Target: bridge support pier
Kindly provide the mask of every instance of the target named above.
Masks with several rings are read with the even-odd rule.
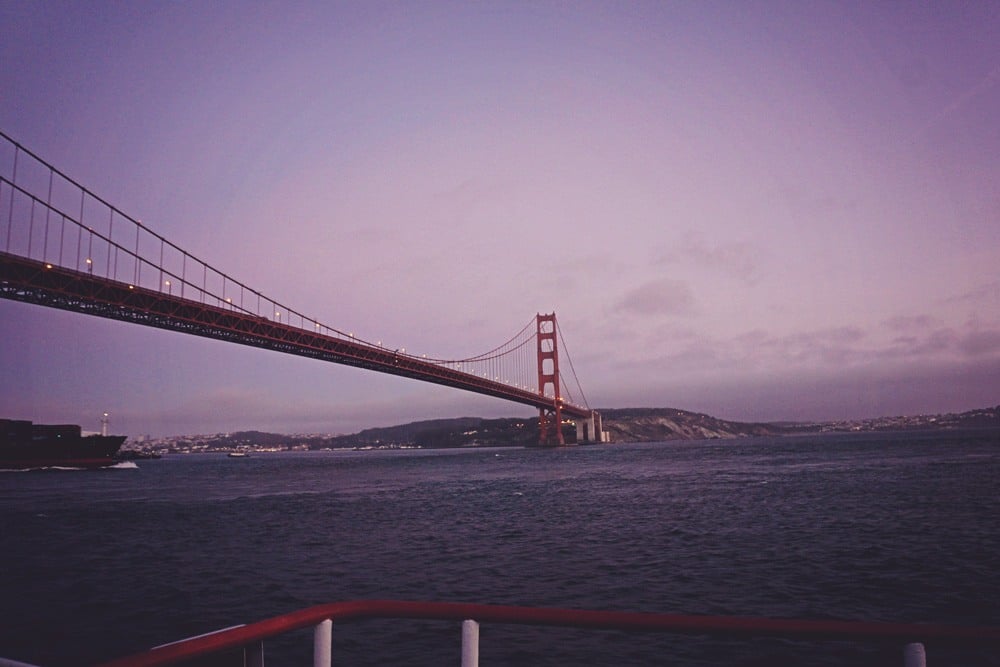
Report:
[[[560,406],[558,405],[553,409],[541,408],[539,411],[539,444],[542,446],[561,446],[565,445],[565,441],[562,428],[562,416]]]
[[[608,442],[609,440],[607,432],[603,430],[603,426],[601,416],[597,411],[592,411],[588,417],[579,417],[575,419],[577,443],[593,443]]]

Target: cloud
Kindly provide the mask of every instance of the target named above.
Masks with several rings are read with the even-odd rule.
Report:
[[[666,376],[691,379],[713,377],[722,382],[729,378],[766,374],[829,374],[896,367],[905,369],[920,365],[935,364],[947,365],[1000,362],[1000,329],[982,328],[972,322],[961,328],[933,327],[934,319],[926,316],[892,318],[885,323],[889,331],[852,326],[831,327],[802,332],[780,333],[757,329],[726,338],[697,333],[684,337],[663,337],[650,333],[634,336],[631,344],[621,350],[622,358],[618,366],[636,381],[655,381]]]
[[[688,316],[697,312],[696,303],[692,290],[686,282],[669,279],[663,279],[646,283],[626,293],[617,303],[616,309],[627,313],[639,315],[675,315]]]
[[[723,378],[661,378],[661,382],[643,387],[641,393],[626,386],[613,395],[601,396],[599,405],[643,405],[676,407],[711,414],[718,417],[748,421],[849,419],[866,417],[956,412],[997,405],[997,379],[1000,375],[1000,358],[985,362],[947,362],[894,364],[803,372],[794,370],[753,375],[731,374]]]
[[[926,329],[935,325],[936,319],[928,315],[923,315],[905,316],[896,316],[888,319],[882,322],[883,326],[893,331],[902,332],[911,332],[915,330]]]
[[[980,303],[985,304],[996,302],[1000,299],[1000,280],[996,280],[991,282],[983,284],[973,289],[945,300],[945,303],[971,303],[976,304]]]
[[[958,348],[967,355],[973,357],[981,357],[990,356],[995,353],[1000,353],[1000,330],[987,330],[983,331],[974,331],[962,337],[958,342]]]
[[[728,242],[711,245],[707,243],[698,235],[692,232],[687,232],[678,245],[654,260],[657,265],[684,263],[692,264],[713,269],[738,280],[749,286],[755,285],[761,278],[760,258],[761,252],[756,246],[746,242]]]

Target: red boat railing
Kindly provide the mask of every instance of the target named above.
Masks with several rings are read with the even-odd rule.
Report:
[[[908,667],[925,665],[923,644],[1000,644],[1000,627],[897,623],[706,616],[528,607],[458,603],[401,601],[395,600],[358,600],[320,605],[265,620],[179,641],[105,663],[99,667],[149,667],[169,665],[227,650],[260,646],[264,639],[309,626],[314,626],[314,667],[330,667],[333,622],[379,618],[462,621],[462,666],[469,667],[478,665],[479,622],[527,625],[744,637],[772,636],[790,638],[851,641],[893,641],[904,646],[904,664]],[[247,652],[246,664],[263,667],[262,650]]]

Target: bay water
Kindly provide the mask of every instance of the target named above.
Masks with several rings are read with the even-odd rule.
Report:
[[[0,472],[0,656],[41,665],[91,664],[196,634],[341,599],[388,598],[693,614],[1000,625],[1000,431],[984,430],[852,434],[570,447],[559,449],[485,449],[259,453],[242,460],[214,454],[176,455],[102,471]],[[902,646],[763,638],[744,640],[483,624],[480,651],[482,665],[893,665],[902,663]],[[458,665],[461,628],[449,622],[359,621],[334,626],[334,663],[344,665]],[[310,665],[311,634],[305,630],[265,644],[266,665]],[[928,665],[996,665],[996,649],[927,646]]]

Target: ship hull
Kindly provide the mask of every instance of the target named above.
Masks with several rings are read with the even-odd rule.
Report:
[[[55,459],[45,458],[21,460],[0,459],[0,469],[17,470],[25,470],[49,468],[97,469],[111,466],[119,463],[118,459],[112,458],[87,458]]]
[[[59,467],[93,469],[117,464],[117,453],[125,440],[125,436],[82,435],[79,426],[59,425],[54,426],[34,424],[24,421],[0,420],[0,469],[26,469]]]

